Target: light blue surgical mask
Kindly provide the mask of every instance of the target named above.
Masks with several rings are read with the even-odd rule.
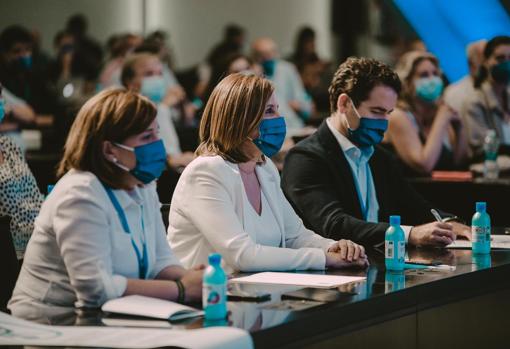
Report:
[[[133,148],[119,143],[112,143],[115,145],[126,150],[134,152],[136,159],[136,166],[131,170],[118,162],[118,161],[115,157],[113,161],[118,167],[130,173],[144,184],[147,184],[160,177],[166,166],[167,155],[162,139]]]
[[[149,77],[143,77],[140,93],[150,99],[154,103],[158,104],[162,101],[165,96],[166,90],[166,86],[164,78],[161,76],[153,76]]]
[[[431,77],[422,78],[418,79],[415,84],[416,94],[419,98],[427,102],[433,102],[437,101],[440,97],[443,91],[444,85],[443,81],[439,76],[435,76]]]
[[[286,134],[286,126],[284,117],[280,116],[275,118],[263,119],[262,120],[259,126],[259,137],[253,140],[253,142],[265,156],[271,157],[277,153],[281,148],[284,142]]]
[[[262,62],[261,64],[263,68],[264,72],[265,75],[270,78],[274,76],[276,64],[276,60],[274,59],[270,59]]]
[[[2,122],[5,116],[5,104],[4,100],[0,97],[0,123]]]
[[[32,56],[30,55],[26,55],[21,57],[20,56],[20,60],[22,64],[25,69],[30,70],[32,67]]]
[[[353,109],[355,113],[359,119],[359,126],[354,130],[348,127],[348,136],[349,140],[359,147],[364,148],[374,146],[380,143],[383,139],[386,131],[388,127],[388,120],[379,118],[370,118],[361,116],[357,111],[352,102],[351,101]]]

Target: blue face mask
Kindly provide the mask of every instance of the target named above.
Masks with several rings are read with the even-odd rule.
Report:
[[[154,103],[158,104],[162,101],[165,96],[166,90],[165,79],[161,76],[152,76],[143,78],[140,93],[150,99]]]
[[[507,60],[492,67],[491,70],[491,74],[494,80],[499,83],[506,83],[510,82],[510,60]]]
[[[359,118],[359,125],[357,129],[353,130],[350,128],[348,128],[348,137],[353,143],[362,148],[374,146],[380,143],[383,139],[386,131],[388,127],[388,120],[384,119],[376,119],[364,117],[360,117],[353,104],[353,109]]]
[[[0,98],[0,123],[2,122],[5,116],[5,104],[4,100]]]
[[[136,159],[136,166],[131,170],[118,162],[118,160],[114,159],[114,163],[120,168],[130,173],[144,184],[147,184],[160,177],[166,166],[167,154],[162,140],[157,140],[157,141],[133,148],[122,144],[112,143],[119,147],[134,152]]]
[[[31,55],[28,55],[20,57],[20,62],[21,60],[22,65],[25,69],[30,70],[32,67],[32,57]]]
[[[277,153],[281,148],[285,139],[286,133],[286,126],[284,117],[279,116],[275,118],[263,119],[259,126],[259,137],[253,140],[253,142],[266,157],[271,157]]]
[[[421,78],[417,80],[415,84],[416,88],[416,95],[423,100],[427,102],[434,102],[438,100],[441,95],[443,91],[444,84],[442,79],[438,76],[434,76],[429,78]]]
[[[271,77],[274,75],[276,64],[276,60],[272,59],[268,60],[266,60],[262,62],[262,66],[264,70],[264,74],[269,77]]]

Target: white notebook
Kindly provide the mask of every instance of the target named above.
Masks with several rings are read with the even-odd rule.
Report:
[[[510,236],[506,235],[491,235],[491,248],[496,249],[510,249]],[[447,246],[447,248],[458,249],[471,249],[472,245],[471,241],[458,239],[451,244]]]
[[[141,316],[174,321],[195,317],[203,315],[203,311],[184,305],[177,303],[156,298],[136,295],[131,295],[108,301],[102,305],[102,310],[106,312],[131,315]]]
[[[330,288],[337,287],[344,284],[363,281],[366,277],[349,276],[327,275],[296,273],[272,272],[263,272],[261,273],[257,273],[249,276],[230,279],[229,282],[234,283],[263,284],[293,285],[298,286],[318,288]]]

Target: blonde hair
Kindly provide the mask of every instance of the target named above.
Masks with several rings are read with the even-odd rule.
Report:
[[[65,144],[63,157],[58,167],[57,176],[62,176],[71,169],[93,172],[104,184],[116,189],[126,189],[123,183],[126,173],[106,159],[103,154],[103,145],[104,141],[123,143],[126,138],[139,134],[146,130],[156,117],[157,110],[154,104],[144,97],[137,93],[121,89],[110,89],[96,95],[86,102],[80,110],[71,128]]]
[[[196,151],[197,156],[219,155],[226,160],[236,163],[250,161],[249,157],[243,153],[241,146],[258,127],[263,116],[266,104],[274,91],[274,87],[270,81],[259,76],[236,73],[228,76],[221,81],[212,92],[202,116],[199,133],[200,137],[200,144]]]

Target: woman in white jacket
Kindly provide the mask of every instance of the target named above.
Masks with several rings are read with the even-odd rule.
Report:
[[[352,267],[365,267],[368,263],[363,247],[347,240],[335,241],[324,238],[305,228],[281,190],[279,173],[269,158],[279,150],[285,138],[285,121],[279,114],[273,86],[268,80],[254,75],[233,74],[221,81],[213,91],[204,111],[200,127],[201,144],[197,150],[197,158],[184,170],[174,193],[169,216],[168,240],[173,250],[186,267],[207,262],[207,256],[214,251],[222,254],[228,271],[296,270]]]
[[[201,294],[202,270],[184,270],[166,242],[165,231],[154,181],[162,172],[166,164],[166,153],[158,132],[155,106],[147,99],[136,93],[123,90],[107,90],[93,97],[82,107],[71,129],[59,169],[59,175],[63,175],[43,204],[25,255],[25,259],[9,307],[15,316],[27,319],[41,320],[49,310],[64,307],[99,307],[109,299],[136,294],[183,302],[200,300]]]

